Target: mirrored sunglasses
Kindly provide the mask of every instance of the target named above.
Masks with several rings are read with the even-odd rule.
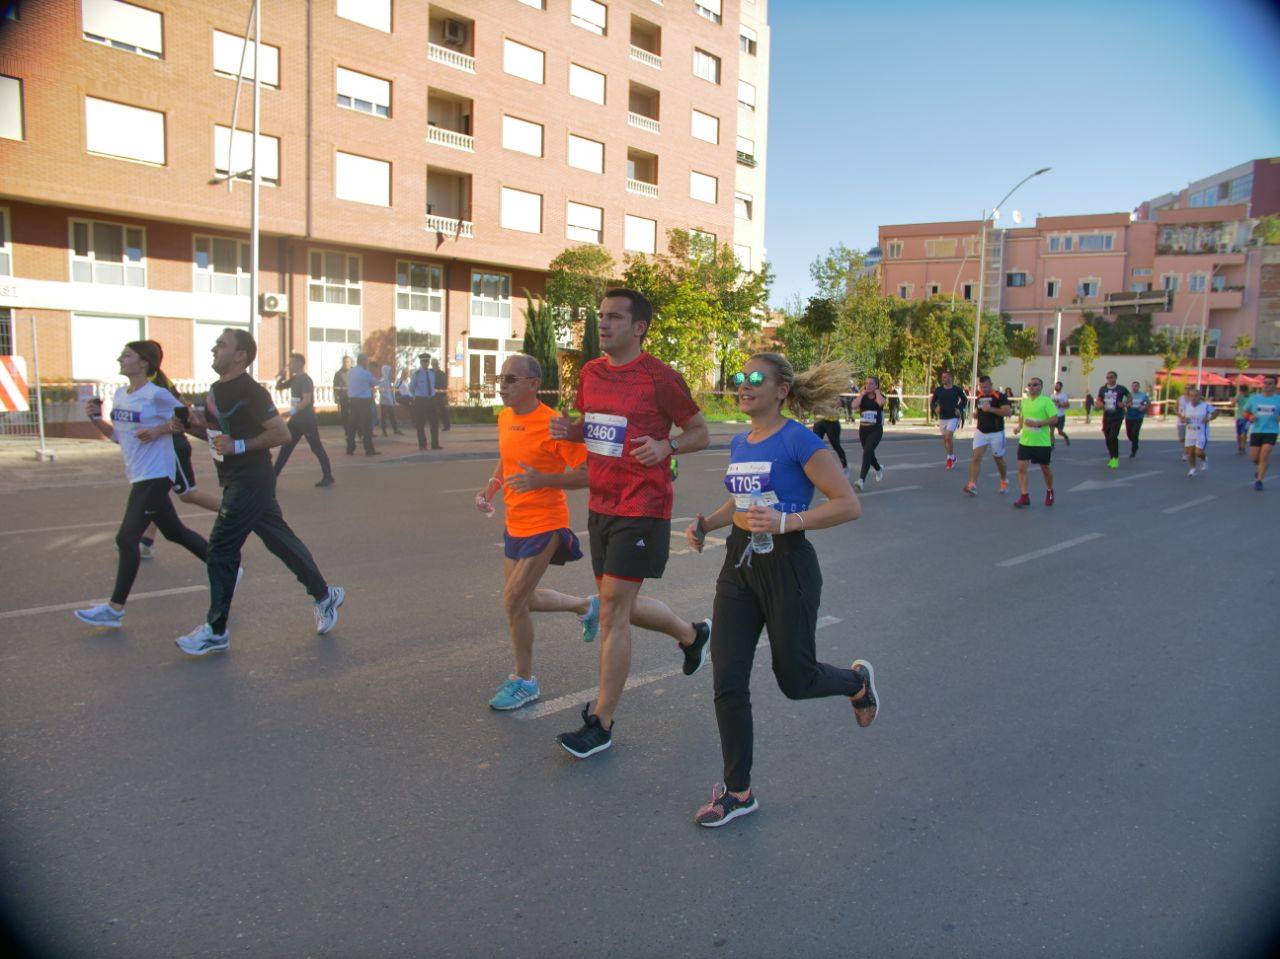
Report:
[[[739,387],[746,383],[752,386],[759,386],[764,382],[765,376],[762,372],[757,370],[750,373],[738,372],[732,375],[730,379],[731,384],[735,387]]]

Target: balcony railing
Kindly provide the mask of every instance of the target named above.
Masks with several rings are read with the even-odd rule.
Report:
[[[475,74],[475,58],[455,50],[432,43],[428,44],[428,59],[462,71]]]
[[[753,168],[757,166],[758,162],[753,155],[742,151],[737,151],[736,158],[738,163]]]
[[[429,232],[436,232],[459,238],[473,238],[473,225],[471,221],[464,220],[431,214],[427,214],[425,218],[425,229]]]
[[[660,122],[652,118],[632,112],[628,112],[628,122],[631,126],[646,130],[653,133],[660,133]]]
[[[426,139],[430,142],[455,149],[474,153],[474,136],[435,126],[428,126]]]
[[[631,178],[627,178],[626,185],[627,192],[657,199],[658,197],[658,186],[655,184]]]
[[[655,69],[661,69],[662,65],[662,57],[649,51],[639,47],[634,44],[630,46],[630,58],[647,65]]]

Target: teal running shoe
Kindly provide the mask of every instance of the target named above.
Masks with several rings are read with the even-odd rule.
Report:
[[[537,700],[540,696],[540,690],[536,679],[525,680],[512,675],[499,689],[495,695],[488,703],[491,708],[498,711],[511,711],[527,705]]]
[[[582,628],[582,640],[586,643],[593,642],[599,633],[600,600],[598,594],[591,597],[589,601],[588,611],[579,618]]]

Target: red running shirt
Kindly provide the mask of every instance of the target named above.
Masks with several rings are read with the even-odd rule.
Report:
[[[670,519],[673,501],[673,488],[667,459],[652,467],[643,466],[631,454],[637,438],[668,439],[673,423],[682,428],[699,411],[681,374],[649,354],[643,352],[634,360],[622,366],[612,366],[606,357],[595,358],[583,367],[575,406],[584,415],[583,434],[588,453],[589,510],[608,515]]]

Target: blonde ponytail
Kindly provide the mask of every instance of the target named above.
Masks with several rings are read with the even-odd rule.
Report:
[[[837,403],[838,397],[848,384],[850,375],[847,364],[837,361],[824,362],[797,375],[788,360],[781,354],[772,352],[756,353],[751,359],[768,363],[779,381],[788,385],[789,393],[784,401],[795,415],[800,416],[816,411],[831,410]]]

